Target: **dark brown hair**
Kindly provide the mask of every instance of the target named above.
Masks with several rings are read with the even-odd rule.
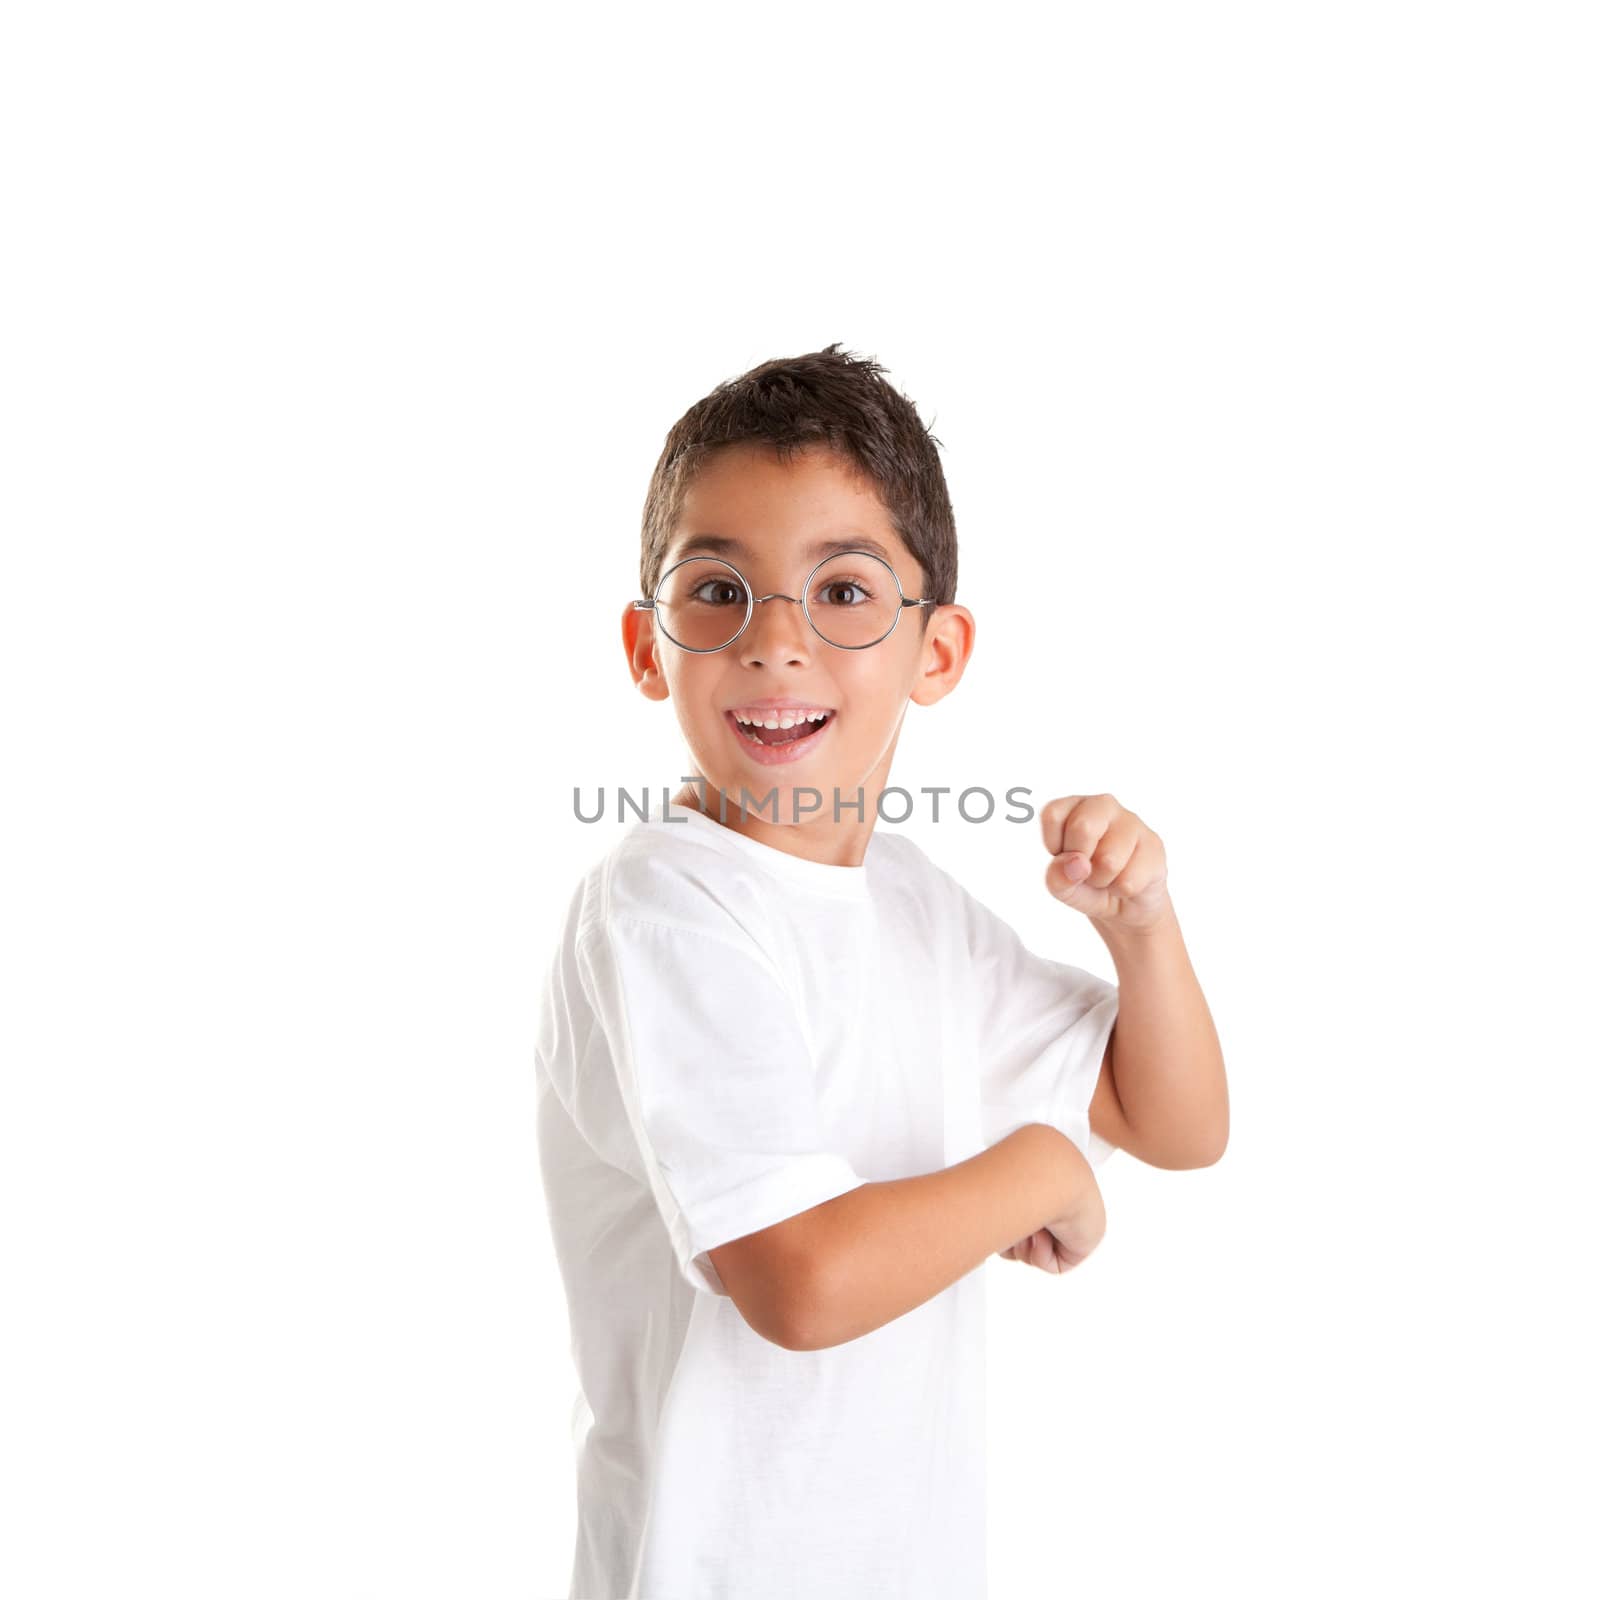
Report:
[[[909,574],[902,577],[909,595],[948,604],[954,601],[957,573],[957,531],[934,436],[922,422],[913,403],[885,381],[884,370],[875,360],[852,356],[835,343],[816,353],[767,361],[723,383],[691,407],[671,428],[651,479],[644,507],[640,574],[643,596],[653,593],[690,484],[699,467],[718,449],[751,441],[770,446],[785,464],[807,449],[828,448],[843,464],[873,482],[898,534],[923,569],[926,587],[913,593]],[[932,607],[917,607],[924,628]]]

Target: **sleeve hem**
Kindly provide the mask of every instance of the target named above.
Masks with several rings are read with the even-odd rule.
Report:
[[[1098,1168],[1119,1148],[1095,1132],[1089,1124],[1089,1106],[1098,1083],[1107,1045],[1118,1014],[1120,995],[1114,987],[1077,1026],[1088,1027],[1092,1017],[1093,1029],[1084,1042],[1090,1047],[1085,1052],[1086,1068],[1076,1081],[1068,1080],[1063,1086],[1053,1111],[1053,1124],[1079,1148],[1092,1168]]]
[[[708,1253],[712,1248],[779,1223],[860,1186],[864,1181],[844,1157],[821,1152],[788,1162],[782,1169],[756,1178],[712,1198],[697,1203],[693,1221],[677,1208],[672,1231],[674,1248],[689,1282],[708,1292],[726,1296],[727,1292]],[[663,1172],[670,1193],[672,1174]]]

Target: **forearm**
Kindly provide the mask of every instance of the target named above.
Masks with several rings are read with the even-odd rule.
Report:
[[[1143,932],[1117,932],[1096,923],[1116,966],[1119,996],[1112,1046],[1112,1068],[1118,1100],[1130,1129],[1137,1131],[1148,1158],[1170,1167],[1205,1165],[1219,1159],[1228,1137],[1228,1097],[1221,1047],[1210,1011],[1192,966],[1174,911]]]
[[[796,1348],[820,1349],[859,1337],[920,1306],[981,1265],[986,1258],[1051,1222],[1070,1218],[1073,1229],[1092,1243],[1103,1232],[1104,1214],[1099,1190],[1087,1161],[1068,1138],[1044,1124],[1027,1124],[973,1157],[942,1170],[905,1179],[866,1183],[816,1209],[816,1231],[808,1246],[807,1294]]]

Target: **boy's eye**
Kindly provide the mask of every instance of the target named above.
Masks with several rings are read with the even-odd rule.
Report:
[[[700,603],[714,606],[743,605],[745,600],[744,592],[738,585],[729,580],[721,578],[703,580],[691,593],[691,598]]]
[[[853,607],[868,603],[874,598],[870,591],[856,580],[833,578],[819,585],[814,597],[820,604]]]

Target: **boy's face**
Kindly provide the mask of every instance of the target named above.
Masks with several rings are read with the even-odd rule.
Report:
[[[729,818],[737,817],[741,786],[751,791],[748,817],[790,823],[797,814],[793,791],[805,787],[821,792],[821,810],[799,810],[802,825],[832,833],[855,828],[854,810],[833,821],[833,796],[852,802],[860,790],[869,833],[877,795],[885,785],[907,703],[931,704],[955,687],[971,649],[972,621],[964,607],[948,605],[932,611],[925,633],[915,608],[906,607],[888,637],[867,649],[836,648],[819,637],[799,604],[775,598],[756,605],[745,630],[725,648],[702,655],[681,649],[657,630],[648,612],[625,611],[624,634],[634,676],[646,695],[672,700],[696,770],[705,780],[705,807],[716,812],[725,793]],[[691,485],[661,571],[691,554],[714,554],[734,565],[755,598],[775,593],[800,598],[807,576],[826,552],[811,550],[817,541],[846,540],[853,546],[879,544],[908,598],[924,598],[925,575],[897,533],[874,487],[823,450],[809,450],[786,465],[764,446],[736,445],[715,452]],[[776,696],[830,713],[823,724],[792,748],[761,745],[733,714]],[[739,547],[700,550],[695,541],[706,534],[734,539]],[[776,807],[755,805],[776,788]],[[801,806],[815,805],[815,796],[801,796]]]

